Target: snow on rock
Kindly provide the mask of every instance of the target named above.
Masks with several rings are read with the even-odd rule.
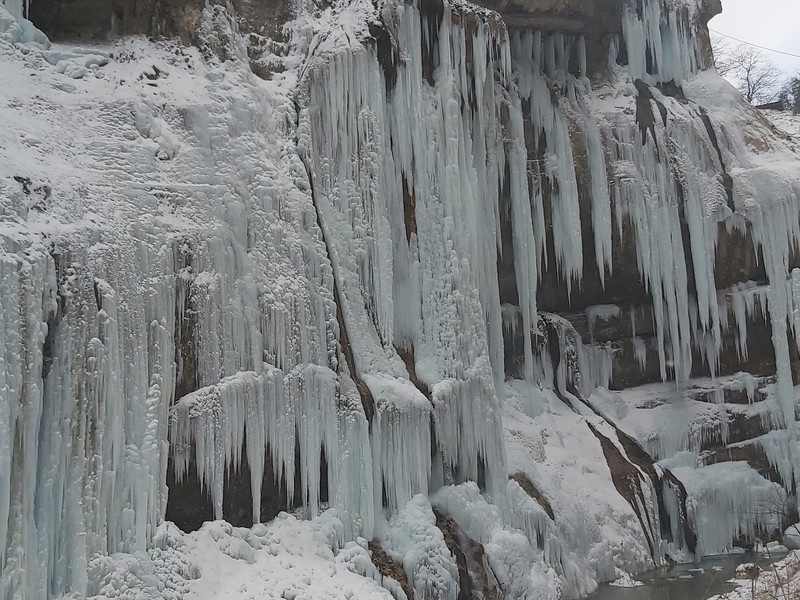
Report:
[[[780,485],[767,480],[745,462],[735,461],[704,466],[694,469],[688,466],[679,466],[671,471],[684,483],[689,501],[688,510],[694,522],[698,537],[698,555],[706,555],[719,553],[732,549],[734,540],[741,538],[753,541],[762,532],[780,531],[782,514],[780,509],[785,503],[785,492]],[[670,466],[669,461],[664,461],[665,466]]]
[[[545,553],[537,544],[538,536],[536,531],[520,529],[526,510],[530,515],[532,500],[523,494],[515,496],[517,504],[510,504],[504,512],[499,506],[488,503],[474,482],[468,482],[455,487],[448,486],[441,489],[431,498],[434,507],[453,517],[470,537],[483,544],[490,568],[507,597],[531,600],[548,600],[561,597],[565,582],[545,559]],[[509,486],[517,484],[510,481]]]
[[[792,550],[800,549],[800,530],[797,525],[792,525],[783,532],[782,539],[784,545],[788,548]]]
[[[283,512],[267,526],[255,525],[252,529],[234,528],[223,522],[208,523],[197,532],[186,536],[190,548],[189,557],[194,560],[203,576],[191,582],[187,596],[195,598],[259,598],[310,599],[392,598],[389,592],[374,581],[359,574],[349,561],[355,558],[348,554],[336,556],[331,545],[338,536],[334,530],[343,526],[333,515],[326,513],[318,520],[309,522],[301,521]],[[368,560],[368,556],[361,555],[361,560]]]
[[[732,581],[738,586],[735,590],[709,598],[709,600],[767,600],[775,598],[792,598],[800,585],[800,554],[796,551],[791,553],[785,558],[761,570],[756,564],[740,565],[744,567],[753,567],[749,569],[737,569],[736,575]]]
[[[787,111],[767,110],[763,110],[762,113],[779,128],[786,132],[796,140],[800,139],[800,116]]]
[[[313,521],[304,521],[284,512],[268,525],[258,524],[249,529],[233,527],[224,521],[207,522],[197,533],[185,534],[168,522],[161,525],[154,538],[152,548],[146,553],[118,554],[94,559],[89,567],[88,598],[165,599],[195,598],[199,600],[218,598],[247,599],[254,598],[323,600],[361,598],[393,598],[370,575],[380,578],[365,549],[352,541],[337,556],[335,543],[343,524],[329,511]]]
[[[616,568],[634,572],[652,568],[653,563],[645,536],[634,511],[613,485],[610,471],[597,437],[592,433],[587,424],[599,422],[599,418],[577,414],[551,391],[534,387],[520,381],[511,381],[507,386],[504,410],[504,423],[510,473],[523,472],[536,486],[552,508],[555,519],[551,520],[528,508],[528,523],[520,522],[523,514],[515,503],[520,501],[518,492],[510,495],[513,524],[528,534],[532,544],[543,543],[544,561],[559,574],[566,596],[579,597],[592,591],[599,582],[617,579]]]
[[[608,584],[611,586],[623,588],[632,588],[644,586],[643,582],[633,579],[629,573],[619,571],[617,572],[622,574],[616,579]]]
[[[379,540],[389,556],[402,565],[414,589],[415,598],[440,598],[444,600],[456,599],[458,595],[458,565],[446,545],[441,531],[436,525],[436,519],[429,502],[423,495],[417,495],[389,520],[387,527],[379,535]]]
[[[163,522],[156,531],[149,551],[129,554],[120,553],[107,556],[96,556],[89,562],[87,574],[87,596],[91,598],[162,598],[172,600],[180,600],[189,590],[189,582],[200,577],[201,572],[197,564],[188,554],[188,548],[183,533],[175,526],[168,522]]]
[[[652,385],[629,389],[621,393],[598,390],[590,399],[594,407],[637,439],[659,461],[659,465],[670,470],[685,486],[688,516],[697,535],[697,555],[708,555],[732,550],[735,540],[751,543],[763,536],[771,537],[781,530],[782,522],[789,508],[789,497],[781,485],[770,481],[746,462],[739,461],[710,464],[707,449],[719,444],[735,452],[743,445],[742,441],[725,445],[728,428],[735,419],[751,419],[769,428],[775,426],[771,419],[779,405],[772,384],[763,387],[767,399],[755,404],[739,404],[723,405],[695,399],[736,388],[752,398],[756,384],[747,373],[715,381],[694,380],[695,387],[680,392],[670,385]],[[781,477],[791,478],[793,473],[790,431],[775,430],[747,441],[763,452],[766,460]],[[670,500],[664,504],[673,521],[678,507]]]

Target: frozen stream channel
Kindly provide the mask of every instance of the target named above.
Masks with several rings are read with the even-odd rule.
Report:
[[[637,576],[645,585],[634,588],[623,588],[606,585],[601,586],[595,593],[589,596],[587,600],[705,600],[711,596],[734,590],[735,586],[729,583],[738,565],[753,561],[763,568],[785,557],[785,552],[777,553],[773,552],[770,556],[763,554],[734,554],[709,557],[699,562],[660,568]]]

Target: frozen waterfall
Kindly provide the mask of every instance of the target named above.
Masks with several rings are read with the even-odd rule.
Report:
[[[747,466],[693,468],[678,455],[703,446],[685,430],[653,441],[655,459],[677,457],[669,467],[639,458],[624,422],[592,395],[612,386],[620,345],[593,339],[605,322],[631,319],[629,343],[640,372],[650,365],[681,394],[699,373],[717,384],[729,348],[746,363],[753,329],[766,319],[776,367],[763,422],[773,431],[758,442],[787,485],[798,473],[793,367],[800,340],[800,185],[796,165],[755,154],[752,131],[734,126],[746,111],[704,63],[697,2],[626,1],[604,65],[606,81],[588,72],[586,35],[507,26],[498,14],[463,2],[350,1],[293,16],[282,62],[268,82],[255,77],[232,8],[206,7],[201,19],[203,52],[170,46],[115,46],[103,76],[89,63],[71,84],[54,66],[62,57],[21,31],[34,31],[21,2],[4,1],[0,12],[0,76],[26,91],[31,67],[45,80],[31,91],[31,119],[20,99],[0,96],[27,136],[0,134],[16,157],[0,175],[0,600],[89,593],[95,557],[151,550],[170,503],[167,479],[198,484],[197,497],[211,504],[213,519],[225,519],[225,485],[247,466],[252,522],[261,522],[265,477],[309,520],[331,508],[341,525],[329,534],[330,547],[363,556],[357,540],[378,540],[404,568],[419,598],[455,598],[461,583],[436,518],[443,511],[454,517],[466,537],[484,546],[499,583],[521,597],[544,582],[571,597],[587,593],[597,581],[615,577],[614,555],[637,569],[663,560],[664,552],[694,552],[686,532],[694,526],[699,554],[727,549],[734,537],[781,525],[747,516],[751,504],[784,492]],[[628,529],[616,548],[590,516],[581,528],[547,504],[534,482],[537,463],[563,462],[625,498],[609,508]],[[746,238],[766,279],[719,282],[720,236]],[[610,294],[627,259],[634,266],[653,332],[636,331],[636,310],[583,296]],[[565,316],[574,306],[586,315],[591,339],[583,339]],[[733,476],[749,493],[734,502],[724,477]],[[591,542],[601,547],[590,566],[575,549]],[[792,157],[789,142],[775,139],[771,152]],[[559,480],[541,467],[541,484],[557,490]],[[621,478],[605,464],[618,456],[627,470]],[[578,434],[556,418],[566,413],[583,430]],[[752,405],[755,377],[744,384]],[[630,482],[630,500],[615,484]]]

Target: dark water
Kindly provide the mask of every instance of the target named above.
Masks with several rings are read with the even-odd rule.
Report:
[[[753,562],[763,567],[784,557],[785,553],[780,554],[772,553],[773,555],[753,554],[724,555],[703,559],[701,562],[662,568],[635,576],[646,585],[634,588],[621,588],[603,585],[593,594],[586,600],[704,600],[713,595],[732,591],[735,587],[727,582],[733,577],[736,568],[739,564]]]

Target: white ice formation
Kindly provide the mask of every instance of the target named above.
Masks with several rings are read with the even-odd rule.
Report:
[[[89,51],[53,45],[31,24],[21,0],[0,0],[0,464],[0,599],[99,596],[203,597],[192,581],[216,558],[263,565],[319,547],[319,568],[332,582],[318,597],[405,596],[402,586],[370,563],[367,540],[376,540],[404,572],[416,598],[456,598],[462,583],[457,558],[437,524],[436,510],[453,516],[465,538],[484,548],[487,569],[508,598],[580,597],[601,582],[660,563],[667,552],[682,558],[729,549],[735,538],[782,526],[773,510],[753,515],[754,503],[787,502],[785,491],[742,462],[703,464],[697,457],[710,441],[729,442],[726,407],[687,401],[695,371],[708,372],[715,395],[734,388],[719,378],[726,342],[746,362],[754,328],[768,326],[774,358],[774,383],[741,374],[737,390],[768,399],[739,411],[765,424],[758,446],[787,486],[799,469],[792,359],[800,347],[800,271],[792,268],[800,240],[800,179],[795,147],[749,113],[733,89],[704,67],[699,8],[694,1],[623,0],[621,30],[610,45],[602,82],[589,79],[585,36],[506,27],[499,15],[464,2],[338,1],[321,11],[297,7],[279,68],[268,82],[254,76],[232,7],[206,6],[199,39],[231,44],[225,60],[176,43],[127,40]],[[650,309],[652,335],[639,331],[631,308],[633,364],[675,385],[652,401],[665,420],[650,424],[641,416],[644,391],[609,392],[620,347],[595,337],[608,322],[628,320],[627,307],[598,303],[585,310],[590,335],[583,340],[568,319],[536,308],[545,281],[564,287],[569,303],[595,275],[603,292],[619,271],[621,243],[634,263]],[[214,522],[191,536],[168,532],[169,475],[177,485],[197,483],[216,520],[226,519],[226,485],[246,464],[253,529]],[[762,264],[765,280],[718,283],[716,258],[722,235],[745,238]],[[268,529],[261,522],[266,476],[287,502],[313,521],[300,526],[284,514]],[[640,458],[639,442],[663,465]],[[209,539],[219,556],[198,550]],[[299,589],[300,575],[279,591]]]

